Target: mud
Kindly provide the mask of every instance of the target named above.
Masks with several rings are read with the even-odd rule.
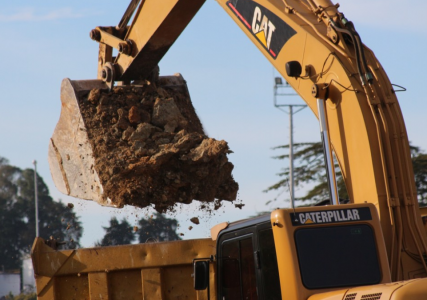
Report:
[[[112,92],[94,89],[88,94],[79,96],[79,104],[95,158],[94,168],[99,175],[106,196],[117,206],[131,205],[139,207],[153,206],[158,212],[171,211],[176,203],[191,203],[193,199],[214,204],[220,206],[220,200],[235,200],[239,186],[232,177],[233,164],[228,161],[227,154],[231,153],[227,142],[213,139],[206,136],[192,104],[186,88],[182,86],[167,86],[159,87],[148,83],[140,86],[113,87]]]

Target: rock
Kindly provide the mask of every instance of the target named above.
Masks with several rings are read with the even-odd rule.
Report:
[[[92,103],[93,105],[97,105],[99,101],[101,94],[101,93],[100,89],[96,89],[96,88],[91,90],[88,97],[88,101]]]
[[[124,93],[124,91],[123,87],[115,86],[117,87],[113,87],[113,92],[114,94],[118,94],[120,95]]]
[[[194,217],[190,219],[191,222],[197,225],[200,224],[199,218],[195,217]]]
[[[198,133],[189,133],[191,134],[184,135],[176,142],[175,147],[179,149],[184,152],[186,152],[195,146],[195,145],[200,143],[203,139],[203,135],[202,135]]]
[[[124,132],[123,130],[122,139],[128,141],[126,140],[130,140],[129,139],[134,131],[136,131],[132,128],[134,127],[129,126]]]
[[[136,106],[132,106],[129,111],[128,118],[130,123],[133,124],[137,124],[141,122],[141,116],[137,107]]]
[[[120,108],[117,111],[119,117],[117,123],[114,125],[123,130],[126,130],[130,125],[127,119],[126,118],[126,112],[124,109]]]
[[[228,144],[224,141],[219,141],[212,139],[204,139],[200,145],[196,148],[192,149],[187,157],[187,158],[192,160],[194,162],[202,162],[207,163],[212,159],[218,157],[218,154],[223,153],[228,149]]]
[[[97,114],[102,114],[104,112],[108,110],[108,96],[107,98],[104,94],[100,99],[97,108]]]
[[[152,121],[153,124],[164,128],[166,132],[174,132],[178,126],[185,127],[186,121],[177,107],[173,98],[164,99],[162,98],[157,98],[154,104],[153,110]]]
[[[244,208],[242,207],[246,205],[241,203],[239,204],[234,204],[235,207],[240,209]]]
[[[132,141],[140,140],[142,141],[148,139],[152,133],[161,131],[161,129],[148,123],[140,123],[137,128],[132,134],[129,139]]]

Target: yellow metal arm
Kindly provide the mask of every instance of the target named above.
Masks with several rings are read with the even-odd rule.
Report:
[[[402,115],[392,86],[385,72],[371,50],[361,43],[361,39],[350,22],[337,10],[338,6],[333,4],[328,0],[274,0],[261,0],[257,1],[245,0],[219,0],[220,4],[260,50],[304,100],[317,117],[317,98],[324,98],[326,102],[327,125],[330,133],[331,146],[339,162],[350,198],[353,203],[369,202],[375,204],[379,212],[390,263],[393,279],[397,280],[415,277],[417,272],[426,276],[426,266],[423,255],[427,252],[427,244],[426,237],[419,213],[407,135]]]
[[[134,10],[136,10],[132,23],[129,27],[124,37],[119,37],[112,32],[108,32],[99,27],[91,31],[91,38],[109,47],[115,48],[120,51],[116,58],[110,57],[106,57],[104,48],[100,49],[100,58],[101,64],[98,73],[102,79],[111,85],[116,81],[121,81],[130,82],[131,80],[146,79],[200,8],[205,0],[164,0],[160,1],[154,0],[142,0],[137,8],[135,4],[139,1],[132,1],[130,7],[126,12],[120,23],[117,27],[119,31],[126,28],[128,21]]]

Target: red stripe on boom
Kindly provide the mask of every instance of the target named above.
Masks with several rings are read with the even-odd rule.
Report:
[[[229,3],[230,8],[231,8],[236,14],[243,22],[250,30],[251,28],[251,26],[243,17],[232,4],[233,3]]]
[[[269,52],[275,57],[277,56],[270,48]]]

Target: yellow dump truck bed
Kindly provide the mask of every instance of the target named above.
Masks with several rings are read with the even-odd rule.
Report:
[[[106,299],[110,300],[123,299],[207,299],[207,291],[194,291],[191,274],[193,273],[192,262],[194,258],[206,258],[215,253],[215,243],[210,239],[204,239],[168,242],[91,248],[57,251],[46,245],[42,238],[36,238],[32,250],[32,258],[36,280],[38,299],[59,299],[63,300],[72,299]],[[211,299],[215,299],[215,276],[210,276]],[[211,273],[216,271],[211,263]]]

